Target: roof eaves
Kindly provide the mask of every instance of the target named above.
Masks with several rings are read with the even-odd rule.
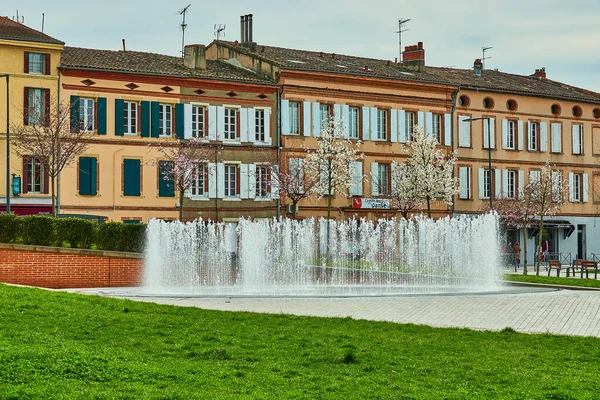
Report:
[[[474,86],[470,85],[460,85],[460,88],[465,90],[486,91],[497,93],[504,93],[529,96],[541,98],[553,99],[571,101],[578,101],[587,103],[592,104],[600,104],[600,97],[596,103],[590,99],[586,99],[574,96],[559,96],[547,94],[536,92],[530,92],[511,90],[504,90],[481,87]]]
[[[27,42],[42,43],[48,44],[65,45],[65,42],[60,41],[55,39],[51,40],[40,39],[26,38],[7,35],[0,35],[0,39],[4,39],[11,40]]]

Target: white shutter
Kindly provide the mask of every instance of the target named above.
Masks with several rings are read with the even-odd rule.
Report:
[[[470,121],[464,121],[471,117],[465,116],[459,116],[459,140],[458,147],[471,147],[470,140]]]
[[[334,104],[333,108],[334,112],[334,121],[337,126],[342,118],[342,116],[341,105],[339,104]]]
[[[425,126],[425,130],[427,134],[428,137],[432,138],[434,134],[433,133],[433,113],[431,112],[426,112],[425,115],[425,119],[426,121]]]
[[[311,134],[311,103],[307,101],[303,101],[303,131],[304,136],[310,136]]]
[[[484,149],[488,149],[489,147],[489,142],[488,127],[487,120],[482,120],[483,128],[483,147]]]
[[[548,150],[548,127],[547,122],[540,122],[540,151],[543,152],[547,152]]]
[[[540,171],[534,170],[533,170],[529,172],[529,182],[533,184],[534,183],[539,182],[540,178]]]
[[[252,199],[256,197],[256,164],[247,164],[247,177],[242,175],[241,177],[242,181],[246,180],[247,184],[247,198]]]
[[[248,142],[250,142],[255,143],[256,141],[256,120],[255,122],[256,114],[256,110],[253,108],[248,108],[247,110],[248,126],[247,130],[248,132]]]
[[[215,163],[208,163],[208,174],[209,174],[208,178],[209,184],[208,193],[208,197],[213,199],[216,198],[217,194],[217,168]]]
[[[450,114],[445,114],[444,117],[444,143],[447,147],[452,145],[452,119]]]
[[[322,123],[320,109],[320,103],[318,102],[313,102],[311,107],[312,113],[312,133],[314,137],[320,137],[321,135]]]
[[[398,172],[398,167],[396,163],[392,163],[390,166],[391,170],[391,193],[392,195],[396,195],[396,184],[398,177],[397,178]]]
[[[407,134],[406,129],[406,121],[405,123],[406,116],[406,112],[403,110],[398,110],[398,141],[402,143],[406,143],[406,138]]]
[[[248,179],[249,177],[249,173],[248,164],[241,164],[240,167],[240,198],[243,199],[248,199],[249,197],[249,183]]]
[[[532,139],[531,141],[532,133],[532,125],[531,121],[527,121],[527,133],[528,131],[527,140],[527,147],[529,151],[535,150],[532,147]]]
[[[570,202],[574,202],[574,173],[570,172],[569,175],[569,200]]]
[[[502,148],[504,149],[508,149],[508,122],[506,119],[502,119]]]
[[[397,110],[391,109],[393,110],[390,110],[391,115],[390,140],[392,143],[398,141],[398,114]]]
[[[502,170],[502,196],[503,198],[507,197],[508,193],[508,170]]]
[[[492,117],[488,120],[482,120],[483,126],[483,141],[485,149],[491,148],[495,148],[495,121]]]
[[[345,138],[349,138],[349,118],[350,120],[349,113],[349,106],[347,105],[342,105],[341,107],[342,119],[343,119],[342,124],[344,132],[344,136]]]
[[[558,202],[562,200],[562,195],[561,190],[562,192],[562,186],[561,182],[562,178],[561,173],[558,171],[552,171],[552,199],[554,202]]]
[[[351,166],[352,170],[352,186],[350,187],[349,194],[352,196],[362,196],[363,172],[363,163],[359,161],[353,161]]]
[[[265,127],[264,125],[265,139],[265,143],[269,145],[271,145],[273,142],[271,135],[270,129],[271,127],[271,110],[272,109],[268,108],[264,110],[264,119]]]
[[[362,136],[363,141],[365,141],[370,139],[370,134],[369,111],[369,107],[362,107]]]
[[[502,198],[502,189],[501,182],[502,184],[501,174],[501,170],[499,169],[494,169],[495,177],[495,192],[496,198]]]
[[[184,104],[184,139],[188,139],[192,138],[192,105],[190,104]]]
[[[582,189],[583,197],[583,202],[586,203],[588,202],[588,175],[587,173],[583,173],[583,185]]]
[[[485,180],[484,178],[485,170],[484,168],[479,168],[478,173],[478,189],[479,199],[484,199],[485,195],[484,197],[485,192],[484,190]]]
[[[496,119],[492,118],[489,120],[490,138],[491,143],[491,147],[493,150],[496,146],[495,145],[495,120]],[[486,122],[486,126],[488,125],[487,121],[483,121]]]
[[[468,167],[459,167],[459,172],[460,194],[460,199],[468,199],[469,197],[469,192],[468,171]]]
[[[222,106],[217,106],[216,110],[217,112],[216,120],[217,124],[217,129],[216,134],[217,140],[222,141],[224,138],[225,121],[224,120],[224,107]]]
[[[524,150],[524,138],[523,125],[524,125],[522,120],[518,120],[518,150]]]
[[[421,127],[425,132],[425,113],[420,111],[420,112],[417,113],[417,121],[419,127]]]
[[[209,140],[217,140],[217,107],[215,106],[209,106],[208,130],[209,136]]]
[[[579,131],[578,125],[572,125],[572,149],[573,147],[572,153],[575,154],[581,154],[581,147]]]
[[[371,106],[370,111],[370,136],[372,140],[374,139],[378,139],[378,112],[377,108]]]
[[[379,186],[378,177],[378,163],[376,162],[371,162],[371,192],[372,196],[377,196],[379,195],[378,184]]]
[[[552,123],[551,126],[551,141],[552,139],[551,147],[551,151],[554,153],[560,153],[562,150],[562,145],[561,141],[562,137],[562,133],[561,131],[562,125],[559,123]]]
[[[286,135],[290,134],[291,128],[290,120],[291,116],[290,115],[290,111],[289,100],[282,100],[281,103],[281,133],[282,135]]]
[[[524,191],[524,171],[522,170],[518,170],[518,198],[522,198]]]
[[[254,141],[249,135],[248,122],[248,109],[244,108],[243,107],[240,111],[240,140],[241,142],[245,142]]]
[[[279,182],[278,178],[279,170],[279,166],[277,165],[272,165],[271,168],[271,199],[275,199],[279,198]]]

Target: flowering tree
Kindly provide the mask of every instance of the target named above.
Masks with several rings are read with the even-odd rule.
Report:
[[[453,174],[455,162],[454,153],[447,157],[442,149],[435,149],[439,142],[433,137],[429,137],[420,126],[415,126],[413,140],[409,142],[407,151],[409,157],[400,169],[404,179],[400,178],[402,186],[395,188],[396,193],[406,185],[410,191],[403,200],[410,206],[412,202],[426,204],[428,217],[431,217],[431,201],[436,200],[446,204],[452,204],[452,196],[458,193],[459,189],[458,180]]]
[[[208,162],[216,159],[221,150],[221,146],[217,144],[211,144],[206,139],[200,138],[189,138],[191,139],[179,140],[175,143],[161,143],[158,148],[160,155],[157,159],[153,161],[154,165],[158,166],[162,179],[173,185],[179,196],[179,220],[183,220],[183,204],[186,191],[189,190],[201,180],[207,179],[210,175],[216,173],[208,168]]]
[[[61,103],[57,98],[48,96],[45,100],[44,107],[26,106],[23,110],[23,120],[27,124],[12,124],[11,129],[11,143],[19,157],[30,157],[38,160],[49,179],[53,216],[57,215],[56,188],[57,178],[64,168],[70,165],[78,155],[83,153],[89,146],[88,139],[92,136],[92,132],[85,132],[79,128],[78,121],[71,125],[69,109],[71,108],[69,102]]]
[[[294,219],[296,219],[297,209],[297,205],[301,200],[310,196],[314,188],[319,182],[320,178],[313,176],[305,176],[305,173],[303,163],[304,159],[294,158],[288,158],[287,169],[280,168],[278,172],[274,177],[278,184],[280,194],[284,204],[288,198],[292,203],[292,214]]]
[[[392,164],[392,179],[390,196],[392,209],[393,208],[399,211],[405,219],[408,219],[408,213],[414,209],[422,207],[424,203],[422,199],[418,197],[419,183],[418,178],[418,174],[412,173],[414,170],[410,168],[407,163],[399,163],[395,161]]]

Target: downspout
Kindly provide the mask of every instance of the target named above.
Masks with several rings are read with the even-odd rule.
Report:
[[[461,89],[460,85],[458,85],[456,90],[452,94],[451,124],[451,151],[454,152],[455,148],[455,133],[454,114],[456,110],[456,101],[458,93]],[[455,211],[455,196],[453,193],[452,198],[451,215],[453,218]],[[455,169],[453,168],[452,174],[452,178],[456,177],[455,176]]]
[[[281,90],[282,89],[278,88],[276,93],[277,115],[277,143],[276,141],[277,147],[277,154],[278,176],[277,178],[280,183],[279,177],[281,174]],[[277,219],[279,222],[281,215],[281,205],[280,194],[277,197]]]
[[[60,66],[57,67],[58,73],[58,77],[57,100],[57,121],[60,121],[61,115],[60,116],[61,110],[60,111],[61,102],[60,88],[61,84],[61,70]],[[60,215],[60,171],[58,171],[56,178],[56,215]],[[60,163],[60,131],[59,129],[57,140],[57,158]]]

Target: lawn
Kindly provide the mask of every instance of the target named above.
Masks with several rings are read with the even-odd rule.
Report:
[[[333,319],[210,311],[0,285],[0,398],[88,399],[92,398],[209,399],[472,399],[592,399],[600,397],[600,339],[564,336],[519,334],[507,328],[504,332],[481,332],[464,329],[437,329],[421,326],[343,319]]]
[[[533,274],[526,275],[520,274],[505,274],[503,278],[507,281],[517,282],[534,283],[554,285],[560,285],[584,287],[600,288],[600,280],[597,280],[585,278],[581,279],[575,278],[555,277],[544,275],[536,276],[534,271]]]

